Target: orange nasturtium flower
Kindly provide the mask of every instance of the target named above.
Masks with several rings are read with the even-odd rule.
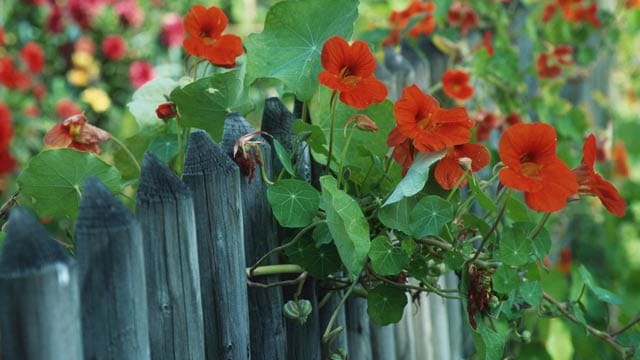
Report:
[[[612,150],[612,154],[614,162],[614,173],[624,177],[629,177],[630,170],[629,172],[628,155],[626,149],[623,143],[619,141],[615,143]]]
[[[183,43],[185,51],[191,55],[205,58],[215,65],[227,68],[235,67],[236,63],[236,58],[243,53],[242,41],[239,36],[230,34],[222,35],[228,23],[228,18],[222,10],[214,6],[207,8],[199,4],[191,8],[184,18],[184,25],[187,35]]]
[[[78,114],[70,117],[57,124],[47,132],[43,140],[45,146],[50,147],[72,148],[82,151],[88,151],[97,154],[101,154],[100,143],[111,138],[110,133],[87,123],[87,117],[83,114]]]
[[[469,117],[464,107],[457,107],[450,109],[443,109],[435,98],[423,93],[415,84],[404,89],[401,97],[394,106],[394,113],[398,127],[393,136],[389,138],[388,143],[391,146],[399,145],[407,139],[411,139],[413,147],[419,151],[424,152],[440,151],[447,147],[468,143],[470,139],[473,122]]]
[[[442,79],[443,91],[452,98],[460,101],[464,101],[468,99],[473,95],[474,89],[469,83],[469,74],[463,70],[457,70],[447,69],[443,75]]]
[[[604,179],[594,171],[594,165],[596,158],[596,140],[594,135],[590,134],[586,139],[583,148],[583,158],[580,166],[572,170],[576,175],[579,186],[578,193],[581,195],[590,195],[597,196],[608,211],[617,216],[622,216],[625,214],[626,204],[625,200],[621,197],[616,188],[609,182]]]
[[[385,100],[387,96],[387,90],[385,85],[374,77],[376,66],[376,61],[366,43],[362,41],[356,41],[350,46],[346,40],[339,36],[334,36],[326,41],[323,47],[321,55],[321,61],[325,70],[318,75],[319,82],[331,89],[340,93],[340,100],[344,103],[355,108],[363,109],[372,104]]]
[[[575,175],[556,154],[557,141],[555,129],[550,125],[542,123],[527,124],[521,123],[508,128],[503,134],[499,142],[499,154],[502,161],[506,166],[499,173],[500,182],[507,187],[524,192],[524,198],[526,203],[531,209],[542,212],[555,212],[564,208],[569,198],[578,191],[578,183]]]
[[[457,145],[447,148],[447,153],[436,165],[434,175],[437,182],[443,189],[450,190],[454,187],[457,181],[463,176],[465,172],[460,164],[460,160],[465,158],[471,160],[471,171],[476,172],[490,163],[490,156],[489,152],[483,145],[468,143],[467,144]],[[466,178],[460,184],[460,186],[466,184]]]

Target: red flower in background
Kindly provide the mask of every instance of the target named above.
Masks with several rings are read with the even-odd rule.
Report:
[[[398,131],[393,138],[388,140],[390,146],[397,146],[408,138],[412,140],[412,145],[419,151],[426,152],[439,151],[447,147],[467,143],[471,137],[470,130],[474,123],[469,117],[465,108],[459,107],[448,109],[441,108],[437,100],[421,91],[415,84],[404,89],[401,97],[394,106],[394,114],[396,119]]]
[[[476,141],[481,142],[488,140],[490,137],[492,130],[500,126],[497,115],[493,113],[483,111],[476,115]]]
[[[3,47],[5,44],[5,35],[4,30],[1,25],[0,28],[0,47]]]
[[[511,126],[522,123],[523,121],[521,117],[518,113],[514,112],[511,113],[505,117],[505,122],[510,126]]]
[[[492,33],[489,31],[484,32],[483,41],[482,45],[486,50],[489,56],[492,56],[494,53],[494,49],[492,43],[491,44],[492,38]]]
[[[573,64],[574,62],[572,57],[573,53],[573,49],[569,46],[565,45],[558,45],[551,51],[539,54],[539,55],[536,61],[536,66],[538,74],[540,78],[552,78],[560,76],[562,72],[562,67]]]
[[[1,84],[9,89],[14,89],[25,90],[29,88],[30,84],[30,80],[28,76],[24,73],[15,68],[14,62],[12,58],[7,56],[0,59],[0,84]]]
[[[499,143],[499,152],[501,160],[507,166],[499,172],[500,182],[507,187],[524,192],[525,202],[531,209],[542,212],[553,212],[558,211],[565,207],[568,198],[578,191],[578,185],[575,174],[556,155],[556,133],[554,128],[550,125],[542,123],[527,124],[521,123],[508,128],[503,134]]]
[[[79,114],[70,117],[59,123],[49,130],[44,137],[43,141],[46,146],[51,147],[73,148],[82,151],[88,151],[97,154],[101,154],[100,143],[109,139],[111,134],[101,129],[87,123],[87,117],[83,114]]]
[[[457,100],[464,101],[470,98],[473,94],[473,87],[469,83],[469,74],[465,71],[461,70],[457,70],[447,69],[443,75],[442,79],[443,87],[443,91],[449,96]]]
[[[626,149],[623,142],[616,142],[613,147],[612,151],[612,155],[614,162],[614,169],[615,173],[624,177],[629,177],[629,172],[628,157]]]
[[[177,47],[181,45],[184,40],[184,34],[183,21],[180,15],[176,13],[170,13],[165,15],[164,16],[162,22],[162,28],[160,37],[161,41],[165,46],[170,47]]]
[[[490,161],[490,155],[488,150],[482,145],[468,143],[447,148],[447,154],[436,164],[434,176],[439,185],[444,189],[451,190],[462,176],[464,176],[465,172],[460,163],[460,159],[467,158],[471,160],[471,171],[475,172],[488,165]],[[461,182],[460,186],[466,184],[466,178]]]
[[[106,58],[113,61],[117,61],[123,58],[127,50],[127,46],[123,38],[117,35],[109,35],[103,40],[102,45],[102,51]]]
[[[388,146],[394,146],[393,154],[393,158],[401,165],[402,169],[402,175],[405,175],[412,164],[414,160],[417,153],[417,150],[413,147],[411,139],[407,138],[401,133],[397,127],[389,133],[387,141]]]
[[[47,90],[45,86],[41,84],[38,84],[33,87],[32,91],[35,98],[40,101],[44,99],[47,93]]]
[[[626,0],[625,3],[625,8],[630,9],[636,8],[640,8],[640,0]]]
[[[468,31],[470,29],[478,25],[479,19],[477,15],[469,3],[457,1],[452,4],[447,13],[447,21],[451,27],[460,27],[461,34],[465,35]]]
[[[239,36],[229,34],[221,35],[228,23],[228,19],[222,10],[214,6],[207,8],[201,5],[195,5],[189,10],[184,19],[184,27],[187,33],[187,37],[183,43],[185,51],[192,55],[205,58],[215,65],[228,68],[236,67],[236,58],[243,53],[242,42]]]
[[[45,61],[44,52],[40,46],[36,43],[32,41],[26,43],[20,51],[20,55],[23,61],[26,63],[27,67],[32,74],[39,74],[42,70],[44,66]]]
[[[564,19],[570,22],[578,23],[581,22],[585,22],[589,23],[595,27],[599,27],[601,23],[597,15],[597,3],[593,2],[589,4],[585,4],[582,0],[553,0],[553,2],[549,3],[544,7],[542,15],[542,21],[547,22],[555,15],[558,10],[560,10]]]
[[[12,114],[9,108],[4,104],[0,101],[0,148],[6,148],[9,144],[13,136]]]
[[[620,195],[615,187],[610,183],[602,178],[599,174],[595,173],[594,166],[596,158],[596,140],[594,135],[590,134],[586,139],[583,148],[583,158],[580,166],[573,170],[577,178],[579,186],[578,193],[581,195],[588,195],[597,196],[608,211],[615,215],[620,217],[624,215],[626,207],[626,202]]]
[[[83,111],[75,102],[70,99],[62,99],[57,102],[55,110],[58,117],[62,119],[66,119],[74,115],[82,114]]]
[[[0,174],[5,174],[11,172],[16,166],[16,161],[11,154],[8,147],[0,149]]]
[[[145,61],[139,60],[132,63],[129,69],[129,78],[131,83],[135,89],[139,88],[154,77],[154,70],[152,65]]]
[[[61,7],[55,2],[52,6],[50,11],[47,17],[46,23],[46,27],[47,31],[53,33],[58,34],[56,33],[61,33],[64,29],[63,15]]]
[[[400,41],[401,37],[401,33],[408,25],[411,19],[415,16],[419,16],[424,14],[424,18],[422,19],[408,31],[408,36],[416,37],[422,34],[427,35],[431,33],[435,28],[435,20],[432,13],[435,9],[435,5],[431,2],[423,2],[420,0],[412,0],[406,8],[400,11],[392,11],[389,18],[390,29],[390,33],[383,41],[383,45],[397,45]]]
[[[334,36],[326,41],[322,49],[321,60],[324,70],[317,76],[320,83],[335,91],[340,93],[340,100],[344,103],[355,108],[362,109],[372,104],[383,101],[387,95],[387,90],[384,84],[372,76],[376,68],[376,61],[366,43],[362,41],[355,41],[351,46],[341,36]]]

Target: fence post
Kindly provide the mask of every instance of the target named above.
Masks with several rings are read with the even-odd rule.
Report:
[[[370,321],[371,346],[372,350],[372,356],[373,360],[380,360],[395,359],[396,351],[396,343],[393,325],[380,326]]]
[[[284,304],[281,287],[267,288],[248,288],[251,352],[251,359],[285,359],[287,338],[282,310]],[[249,178],[241,175],[240,188],[242,204],[242,214],[245,244],[245,255],[246,263],[250,266],[270,250],[278,246],[277,231],[271,208],[266,197],[267,186],[260,176],[260,169],[258,165],[253,181],[249,182]],[[233,156],[233,147],[238,138],[254,130],[242,116],[236,113],[230,113],[226,119],[223,133],[222,148],[228,155]],[[271,157],[271,147],[266,143],[262,143],[260,147],[266,175],[270,173]],[[269,282],[278,281],[277,275],[265,278]],[[277,256],[272,256],[269,262],[273,264],[277,264]],[[255,137],[260,141],[265,141],[260,137]]]
[[[144,157],[137,198],[136,213],[142,229],[146,272],[151,358],[156,359],[204,359],[203,317],[202,312],[193,201],[191,192],[169,168],[151,153],[147,152]]]
[[[206,352],[207,359],[248,359],[250,355],[248,300],[246,281],[246,270],[241,203],[239,171],[237,166],[204,131],[197,131],[190,135],[183,175],[183,179],[194,195],[194,206],[196,217],[197,237],[204,321]]]
[[[316,280],[307,278],[301,293],[301,298],[310,301],[313,309],[305,324],[301,325],[291,320],[286,320],[288,358],[297,359],[319,359],[324,358],[320,344],[321,333],[320,314],[318,307],[316,288]],[[289,153],[295,152],[296,164],[296,174],[309,182],[311,177],[310,158],[305,144],[294,149],[296,137],[293,131],[293,123],[296,117],[293,113],[289,111],[279,98],[274,97],[266,100],[263,116],[262,129],[272,135],[274,139],[278,140]],[[271,162],[274,175],[278,173],[282,167],[274,151],[272,151]],[[279,238],[292,238],[292,230],[277,227]],[[294,291],[290,289],[284,289],[285,298],[293,297]],[[267,138],[270,144],[274,143],[271,139]]]
[[[8,224],[8,230],[0,256],[0,350],[2,360],[81,360],[83,357],[78,279],[76,263],[31,214],[26,209],[19,208],[12,210]]]
[[[350,297],[346,303],[346,319],[347,323],[348,353],[350,359],[355,359],[368,360],[372,359],[372,349],[371,344],[369,318],[366,311],[367,304],[367,300],[359,297]]]
[[[140,226],[127,209],[97,178],[91,177],[86,180],[75,230],[76,251],[80,277],[80,285],[82,304],[82,328],[84,340],[84,354],[87,359],[150,359],[150,354],[142,236]]]

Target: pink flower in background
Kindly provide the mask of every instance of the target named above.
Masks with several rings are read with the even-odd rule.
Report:
[[[45,60],[44,56],[44,52],[40,46],[40,45],[32,41],[26,44],[20,51],[20,55],[22,59],[26,64],[29,70],[33,74],[38,74],[43,70]]]
[[[44,99],[44,98],[47,94],[47,88],[42,84],[36,84],[32,89],[33,94],[36,99],[40,101]]]
[[[4,35],[4,30],[0,25],[0,47],[4,46],[5,42]]]
[[[117,35],[109,35],[103,40],[102,45],[102,51],[106,58],[113,61],[117,61],[123,58],[127,50],[127,46],[123,38]]]
[[[121,24],[126,27],[132,27],[136,28],[140,26],[144,19],[144,12],[140,8],[135,0],[124,0],[117,3],[114,7],[115,11],[119,18]]]
[[[165,46],[170,47],[177,47],[181,46],[184,39],[184,28],[182,24],[182,19],[180,15],[176,13],[167,13],[163,18],[162,22],[161,41]]]
[[[77,39],[74,45],[74,50],[78,52],[84,52],[91,55],[95,53],[95,45],[92,39],[88,37],[85,36],[81,36],[81,37]]]
[[[152,65],[147,62],[142,60],[139,60],[132,63],[129,69],[129,78],[132,85],[136,89],[143,85],[154,77],[154,71]]]
[[[94,16],[102,10],[105,0],[68,0],[67,6],[70,14],[73,20],[83,29],[87,29],[91,27],[91,22]]]
[[[75,102],[70,99],[60,99],[57,104],[55,110],[56,114],[59,118],[64,119],[68,118],[74,115],[81,114],[82,110]]]

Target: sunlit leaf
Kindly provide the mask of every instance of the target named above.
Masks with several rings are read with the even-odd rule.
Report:
[[[281,226],[285,227],[294,228],[303,227],[311,223],[317,212],[320,200],[320,196],[319,192],[305,181],[292,179],[281,180],[270,186],[267,190],[267,198],[272,207],[274,215]]]
[[[425,153],[419,152],[416,156],[412,164],[404,178],[403,178],[383,205],[383,207],[399,201],[403,198],[412,196],[421,191],[426,183],[428,176],[430,167],[437,161],[444,157],[447,151],[443,150],[436,153]]]
[[[624,302],[622,298],[610,291],[600,287],[596,283],[593,277],[583,264],[578,269],[579,273],[585,284],[596,296],[600,300],[607,303],[616,305],[620,305]]]
[[[173,90],[178,87],[178,82],[172,79],[166,78],[157,78],[149,81],[136,90],[132,96],[132,100],[127,105],[129,110],[136,120],[139,126],[142,127],[161,124],[163,122],[156,115],[155,111],[159,104],[164,103],[168,101],[166,97],[170,95]]]
[[[381,275],[395,275],[402,271],[409,261],[408,255],[399,247],[393,246],[387,237],[381,235],[372,240],[369,255],[371,260],[371,264],[375,272]]]
[[[443,226],[453,220],[453,208],[452,204],[444,199],[437,196],[426,196],[419,201],[412,210],[410,216],[412,233],[415,237],[420,238],[429,235],[438,235],[440,232]]]

